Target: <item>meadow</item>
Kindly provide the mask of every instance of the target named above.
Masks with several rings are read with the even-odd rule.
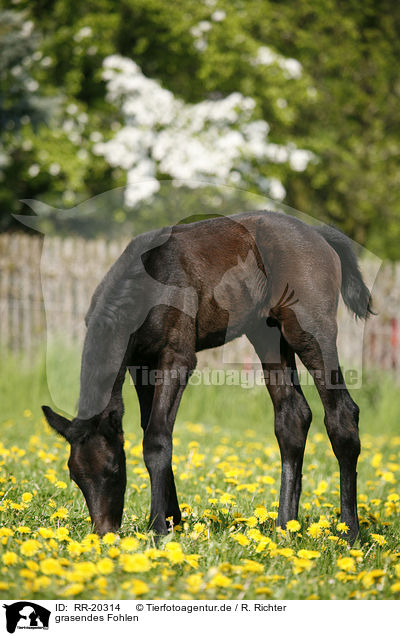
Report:
[[[122,531],[100,537],[93,533],[83,495],[69,479],[66,463],[69,446],[50,429],[41,415],[40,404],[50,404],[44,362],[28,367],[14,358],[4,356],[0,387],[0,596],[5,599],[106,598],[193,599],[391,599],[400,597],[400,444],[398,387],[380,372],[364,375],[363,387],[352,392],[361,409],[360,426],[362,449],[358,470],[360,537],[351,549],[341,537],[338,466],[324,428],[322,408],[314,387],[305,389],[314,417],[306,446],[299,522],[290,522],[285,532],[276,526],[280,473],[280,455],[273,431],[273,411],[264,387],[190,386],[185,393],[175,426],[173,463],[183,520],[158,546],[146,528],[149,509],[149,481],[142,457],[138,407],[134,387],[127,382],[124,389],[126,412],[124,420],[128,476]]]

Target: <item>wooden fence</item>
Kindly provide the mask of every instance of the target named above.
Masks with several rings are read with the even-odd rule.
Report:
[[[7,350],[29,353],[45,346],[49,333],[53,338],[60,335],[67,341],[81,345],[85,333],[84,318],[94,289],[105,273],[127,244],[129,239],[120,242],[88,241],[77,238],[60,239],[14,233],[0,235],[0,347]],[[339,347],[342,358],[357,366],[363,356],[365,366],[393,370],[400,378],[400,264],[384,264],[381,268],[373,290],[374,302],[378,315],[365,323],[355,321],[342,306],[339,312]],[[223,362],[240,362],[251,364],[256,360],[254,352],[246,340],[240,339],[225,347],[224,353],[206,353],[199,358],[202,364],[217,365]],[[370,280],[374,277],[372,263],[365,262],[362,266]]]

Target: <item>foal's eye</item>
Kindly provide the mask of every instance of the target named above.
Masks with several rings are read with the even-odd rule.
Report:
[[[117,474],[119,470],[119,466],[118,464],[114,464],[108,467],[107,467],[106,471],[107,475],[111,477]]]

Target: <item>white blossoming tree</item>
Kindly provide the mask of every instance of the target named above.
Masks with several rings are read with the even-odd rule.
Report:
[[[304,170],[313,154],[297,148],[294,144],[280,145],[269,142],[269,126],[267,122],[255,117],[256,102],[236,91],[224,98],[212,100],[208,99],[195,104],[189,104],[174,96],[172,92],[162,87],[159,82],[146,77],[135,62],[119,55],[111,55],[104,60],[103,77],[107,85],[107,99],[120,110],[123,125],[109,141],[100,141],[94,145],[94,152],[104,157],[111,167],[125,170],[127,174],[126,204],[132,207],[158,190],[160,177],[173,179],[175,184],[196,185],[200,179],[242,187],[256,186],[259,191],[281,201],[285,195],[285,190],[279,179],[265,177],[260,170],[260,164],[288,162],[293,170]],[[287,65],[288,70],[295,68],[296,74],[301,73],[301,65],[292,59]],[[278,60],[283,65],[283,57]]]

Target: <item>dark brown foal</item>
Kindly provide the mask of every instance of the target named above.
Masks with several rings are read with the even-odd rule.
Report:
[[[340,467],[341,515],[349,530],[346,537],[352,543],[358,532],[356,489],[356,466],[360,448],[358,433],[358,409],[348,393],[339,365],[336,344],[336,313],[340,291],[347,306],[358,317],[365,318],[371,313],[369,292],[362,279],[351,244],[345,236],[331,228],[313,228],[292,217],[274,213],[255,212],[231,217],[219,217],[163,229],[140,236],[133,240],[100,284],[93,296],[87,318],[88,328],[82,357],[81,386],[78,415],[71,423],[44,406],[48,422],[71,443],[70,471],[72,476],[84,493],[95,528],[99,533],[118,528],[121,520],[126,479],[122,427],[123,408],[121,391],[127,367],[133,377],[140,403],[144,460],[151,479],[151,507],[149,527],[159,536],[168,532],[166,519],[171,516],[176,525],[181,518],[172,469],[172,433],[177,410],[189,377],[196,364],[196,351],[221,345],[246,333],[258,353],[275,413],[275,430],[282,458],[282,475],[278,523],[283,527],[298,514],[303,457],[311,413],[298,381],[295,358],[296,353],[313,376],[325,410],[325,425]]]

